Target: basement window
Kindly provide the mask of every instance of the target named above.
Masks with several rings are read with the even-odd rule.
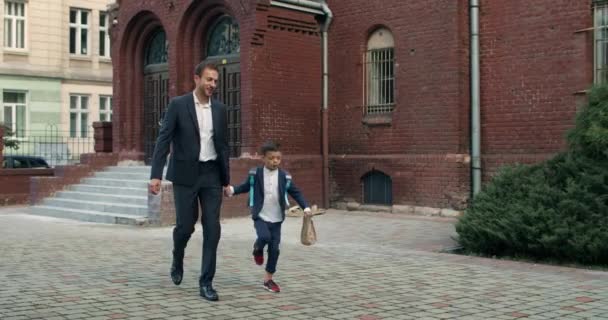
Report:
[[[388,205],[392,205],[392,181],[391,177],[387,175],[380,171],[372,170],[363,176],[362,180],[363,184],[364,202],[365,204]]]

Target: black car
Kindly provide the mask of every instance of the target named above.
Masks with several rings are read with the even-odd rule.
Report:
[[[51,168],[48,164],[43,158],[34,156],[25,156],[9,155],[5,155],[2,164],[2,168],[8,169],[27,168]]]

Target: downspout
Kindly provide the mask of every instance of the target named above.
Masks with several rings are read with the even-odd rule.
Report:
[[[298,11],[313,13],[320,15],[324,15],[325,19],[321,27],[322,37],[322,96],[322,157],[323,169],[322,173],[323,183],[322,187],[323,205],[324,208],[329,208],[329,136],[328,131],[329,127],[328,122],[328,97],[329,93],[328,88],[328,30],[333,18],[333,14],[326,2],[315,2],[307,0],[281,0],[279,1],[270,1],[271,5],[282,7]]]
[[[481,137],[480,128],[480,59],[479,36],[479,0],[470,0],[470,39],[471,43],[470,47],[471,81],[471,135],[471,172],[472,176],[471,183],[471,189],[473,198],[481,189],[481,178],[482,174],[480,144]]]

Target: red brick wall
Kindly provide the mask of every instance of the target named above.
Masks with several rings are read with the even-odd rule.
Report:
[[[469,176],[468,163],[456,165],[443,161],[441,154],[469,154],[469,122],[468,1],[359,1],[329,1],[336,18],[330,32],[331,116],[331,138],[333,198],[362,199],[360,179],[365,169],[374,167],[392,176],[395,202],[423,205],[445,206],[454,191],[467,194]],[[481,0],[481,92],[482,150],[485,181],[502,165],[516,162],[531,163],[546,159],[565,146],[564,134],[572,125],[581,91],[588,88],[592,80],[592,33],[579,31],[592,26],[591,1],[547,0],[535,1],[533,6],[524,1],[499,1]],[[371,127],[363,125],[362,60],[368,34],[380,25],[393,31],[397,64],[396,73],[396,105],[390,126]]]
[[[464,16],[466,12],[466,1],[419,1],[356,0],[346,2],[333,0],[329,3],[336,17],[330,29],[330,66],[331,84],[330,107],[330,153],[335,154],[400,154],[457,153],[464,149],[465,140],[460,137],[468,124],[460,118],[461,112],[466,112],[468,92],[462,88],[468,88],[468,64],[462,57],[467,55],[468,28]],[[396,104],[390,126],[369,127],[362,124],[363,114],[363,56],[366,50],[367,38],[379,26],[383,26],[392,31],[395,42],[396,69]]]
[[[121,5],[118,18],[119,23],[112,28],[114,67],[114,100],[117,106],[114,112],[114,122],[120,124],[114,127],[114,149],[125,155],[129,154],[141,159],[143,135],[143,113],[142,60],[144,47],[148,36],[159,26],[164,27],[169,45],[170,97],[186,93],[193,88],[193,67],[205,57],[203,51],[205,35],[215,18],[222,14],[229,14],[235,17],[240,26],[241,109],[242,119],[243,153],[255,153],[262,142],[271,138],[282,142],[284,151],[291,154],[319,154],[321,85],[320,42],[317,23],[310,15],[267,6],[267,1],[210,1],[190,3],[186,1],[172,2],[174,6],[169,6],[166,1],[155,0],[144,2],[126,2]]]
[[[332,191],[331,200],[336,201],[355,201],[363,204],[363,184],[361,180],[366,173],[372,170],[378,170],[392,177],[393,191],[393,204],[402,204],[462,209],[462,199],[467,196],[462,190],[468,190],[469,178],[469,160],[467,156],[455,155],[395,155],[379,158],[364,156],[332,156],[330,164],[332,171]]]
[[[335,17],[330,30],[330,98],[329,105],[332,200],[361,199],[360,177],[369,169],[376,168],[392,176],[395,203],[450,207],[453,195],[461,196],[469,193],[469,108],[469,29],[468,0],[401,1],[397,0],[328,0]],[[270,1],[131,1],[122,3],[117,25],[113,28],[114,85],[116,106],[113,150],[120,150],[120,157],[142,157],[142,113],[141,58],[146,38],[156,26],[164,26],[170,45],[170,96],[184,93],[192,88],[191,69],[202,57],[203,40],[209,24],[219,13],[229,13],[238,20],[241,30],[241,89],[243,154],[255,154],[263,140],[274,139],[280,141],[286,154],[317,159],[321,148],[320,125],[321,77],[320,40],[314,19],[308,15],[268,6]],[[485,180],[502,164],[517,162],[537,162],[564,148],[563,134],[572,124],[580,91],[588,88],[592,79],[592,33],[578,31],[592,26],[590,0],[538,0],[532,5],[522,0],[504,1],[481,0],[481,80],[482,150]],[[390,28],[395,39],[396,67],[396,105],[389,125],[373,126],[363,124],[363,56],[368,35],[380,26]],[[320,190],[320,164],[312,163],[302,175],[316,179],[306,183],[311,190]],[[250,165],[249,160],[232,161],[234,184]]]
[[[322,199],[321,189],[319,185],[321,178],[321,161],[320,157],[299,156],[285,156],[281,166],[291,174],[293,178],[293,182],[302,192],[310,205],[316,204],[320,206]],[[248,196],[245,194],[228,198],[224,198],[221,214],[222,218],[226,218],[249,215],[248,200]],[[231,162],[232,180],[232,184],[236,186],[244,182],[248,175],[249,170],[262,164],[259,159],[233,159]],[[160,216],[161,224],[168,225],[175,223],[175,211],[172,193],[162,194]],[[171,186],[163,187],[163,192],[172,192]],[[290,200],[290,206],[298,204]]]
[[[592,32],[576,32],[593,26],[591,0],[572,1],[568,0],[540,0],[531,5],[529,1],[518,0],[510,1],[481,0],[481,93],[482,149],[486,178],[501,164],[511,162],[535,162],[549,157],[565,147],[564,134],[574,123],[577,101],[577,92],[588,89],[593,79],[593,55]]]
[[[169,43],[170,96],[180,95],[193,89],[192,71],[194,66],[204,58],[204,40],[209,27],[220,14],[230,14],[238,21],[240,29],[241,110],[242,149],[243,158],[231,160],[232,184],[240,183],[250,168],[260,162],[247,159],[251,155],[255,155],[263,141],[272,140],[280,142],[286,158],[284,167],[291,172],[311,202],[321,204],[320,114],[321,100],[321,53],[318,25],[313,16],[269,6],[269,1],[174,1],[172,7],[166,1],[153,0],[144,2],[132,1],[122,3],[119,11],[118,24],[112,28],[113,41],[114,93],[115,108],[114,115],[114,150],[119,152],[121,159],[129,158],[142,159],[143,123],[142,54],[146,39],[156,27],[163,26]],[[244,199],[226,200],[224,212],[246,212]]]
[[[158,27],[163,27],[169,44],[169,70],[170,84],[169,93],[171,97],[183,94],[193,88],[193,67],[203,59],[203,45],[201,41],[206,30],[215,18],[223,14],[229,14],[235,17],[240,24],[241,44],[241,51],[248,52],[249,41],[252,37],[256,15],[255,2],[251,1],[244,2],[235,0],[212,0],[203,2],[151,0],[152,1],[126,1],[121,3],[117,16],[118,24],[114,25],[111,32],[113,44],[112,51],[114,75],[114,102],[116,106],[113,112],[114,132],[114,151],[120,153],[121,158],[132,158],[143,160],[143,56],[147,40]],[[242,85],[246,86],[250,83],[249,72],[249,60],[242,56],[241,67],[243,71]],[[242,99],[243,105],[249,105],[245,95]]]
[[[252,127],[246,131],[248,138],[245,142],[245,150],[255,154],[264,140],[271,139],[279,141],[285,154],[317,155],[321,153],[321,56],[321,41],[318,31],[318,24],[311,15],[272,7],[267,11],[262,11],[259,16],[259,20],[266,19],[265,24],[259,23],[257,28],[264,28],[263,37],[251,49],[251,87],[253,94],[251,104],[243,107],[244,124]]]
[[[468,190],[468,157],[462,154],[468,152],[468,96],[468,26],[467,1],[421,1],[356,0],[328,2],[336,17],[330,29],[330,141],[332,188],[332,199],[363,200],[361,178],[368,171],[374,168],[391,176],[393,183],[393,203],[432,206],[449,206],[452,193],[466,194]],[[380,26],[385,27],[392,31],[395,40],[396,74],[396,103],[390,125],[370,126],[362,123],[364,117],[363,86],[363,60],[368,36]]]
[[[53,169],[0,169],[0,206],[19,204],[24,204],[28,202],[30,191],[30,178],[35,177],[48,177],[52,178],[54,171]]]

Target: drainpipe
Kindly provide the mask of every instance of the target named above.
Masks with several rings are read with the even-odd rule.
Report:
[[[479,32],[479,0],[470,0],[470,37],[471,45],[470,49],[471,79],[471,142],[471,175],[472,173],[471,185],[472,195],[475,196],[481,189],[481,177],[482,173],[481,162],[480,142],[481,138],[480,127],[480,65]]]
[[[333,18],[333,13],[325,2],[315,2],[308,0],[280,0],[275,1],[270,1],[271,5],[298,11],[312,13],[325,16],[325,19],[321,27],[322,37],[322,83],[323,89],[322,96],[322,152],[323,172],[322,170],[323,180],[322,192],[323,198],[323,208],[329,208],[329,161],[328,112],[328,30]]]

